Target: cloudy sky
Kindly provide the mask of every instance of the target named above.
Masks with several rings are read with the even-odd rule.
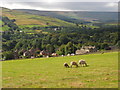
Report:
[[[77,11],[118,11],[118,0],[88,0],[90,1],[86,0],[28,0],[30,1],[26,0],[5,0],[1,2],[0,1],[0,6],[3,7],[5,7],[11,9],[31,9],[40,10],[55,11],[74,11],[72,10]]]

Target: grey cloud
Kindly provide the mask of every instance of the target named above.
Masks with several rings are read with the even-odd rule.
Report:
[[[106,7],[106,5],[110,2],[61,2],[53,3],[39,2],[11,2],[9,3],[13,4],[17,3],[15,4],[27,5],[33,7],[34,10],[35,8],[39,7],[51,9],[55,9],[58,8],[70,10],[80,10],[95,11],[117,11],[118,8],[116,7]],[[24,6],[23,9],[25,9]]]
[[[63,2],[119,2],[119,0],[56,0],[54,1]],[[47,0],[4,0],[4,2],[40,2],[45,1]]]

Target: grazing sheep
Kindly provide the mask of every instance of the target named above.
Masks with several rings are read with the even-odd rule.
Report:
[[[83,65],[87,66],[87,64],[85,60],[79,60],[78,64],[79,63],[81,66],[85,66]]]
[[[78,67],[78,66],[77,62],[73,61],[70,63],[71,68],[74,64],[76,67]]]
[[[104,52],[100,53],[103,54],[104,54]]]
[[[64,63],[64,67],[69,68],[69,65],[66,63]]]

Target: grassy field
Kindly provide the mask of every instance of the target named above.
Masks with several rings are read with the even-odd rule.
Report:
[[[3,88],[117,88],[118,86],[118,53],[116,52],[109,52],[111,53],[98,54],[80,55],[74,56],[58,57],[44,58],[28,59],[18,60],[4,61],[2,62],[2,66],[3,74],[2,72],[3,78]],[[70,63],[72,61],[77,61],[81,59],[85,59],[89,65],[88,67],[80,67],[76,68],[76,67],[71,68],[67,68],[63,67],[63,63],[66,62]]]

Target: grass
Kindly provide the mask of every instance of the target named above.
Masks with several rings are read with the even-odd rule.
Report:
[[[118,88],[118,53],[116,52],[111,52],[109,53],[99,54],[81,55],[73,56],[59,57],[43,58],[28,59],[16,60],[4,61],[2,62],[2,66],[3,74],[2,72],[3,78],[3,88]],[[88,67],[68,68],[63,67],[63,63],[65,62],[69,63],[72,61],[77,61],[81,59],[85,59],[89,65]]]

